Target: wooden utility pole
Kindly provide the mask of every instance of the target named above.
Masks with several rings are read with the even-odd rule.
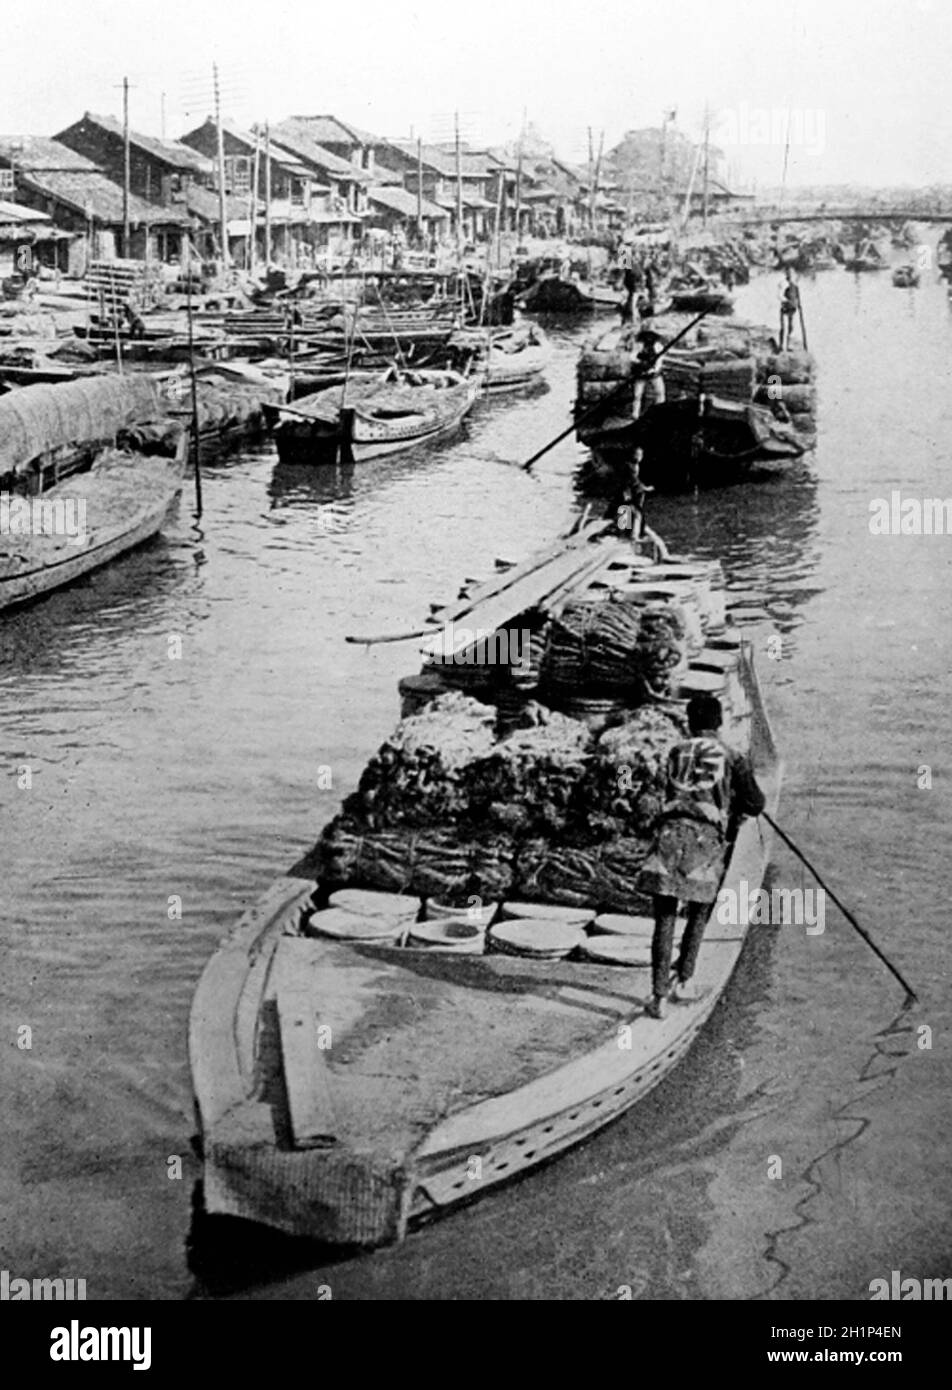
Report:
[[[597,198],[604,144],[605,133],[603,128],[600,135],[598,152],[594,174],[594,183],[592,195],[593,229],[594,231]]]
[[[166,93],[163,91],[160,98],[160,109],[161,115],[160,119],[161,137],[164,142],[166,135]]]
[[[592,127],[588,127],[588,172],[589,194],[589,229],[594,231],[594,156]]]
[[[253,161],[253,169],[250,190],[250,212],[249,219],[250,229],[248,253],[248,266],[249,274],[253,276],[255,270],[256,252],[257,194],[260,174],[260,130],[256,128],[255,133],[255,147]]]
[[[266,120],[265,127],[265,247],[264,249],[266,269],[271,266],[273,256],[272,239],[271,205],[272,201],[271,194],[270,124]]]
[[[417,224],[418,238],[422,244],[424,238],[423,203],[423,171],[422,138],[418,136],[417,143]]]
[[[123,91],[123,256],[128,259],[130,255],[130,148],[128,106],[128,98],[129,86],[128,78],[124,76],[122,85]]]
[[[222,269],[227,272],[230,266],[230,262],[228,242],[224,144],[221,110],[219,72],[217,62],[213,67],[213,78],[215,117],[217,136],[220,223],[221,235]]]
[[[522,193],[523,165],[523,142],[525,130],[525,120],[520,133],[517,155],[517,165],[515,195],[515,228],[517,244],[521,235]]]
[[[458,267],[461,271],[463,256],[463,193],[459,114],[457,110],[454,121],[455,135],[456,179],[457,183],[456,196],[457,224],[457,249]]]

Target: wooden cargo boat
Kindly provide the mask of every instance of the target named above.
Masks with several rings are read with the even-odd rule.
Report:
[[[520,325],[492,330],[464,329],[453,335],[448,347],[455,352],[469,356],[477,361],[482,374],[484,393],[495,394],[519,390],[539,383],[551,358],[551,347],[542,329],[535,325]]]
[[[48,517],[73,517],[82,503],[83,525],[72,534],[7,531],[0,538],[0,610],[21,604],[73,581],[156,535],[181,493],[187,460],[187,432],[166,417],[155,383],[144,377],[102,378],[53,386],[27,386],[0,399],[0,486],[10,511],[35,503]]]
[[[213,956],[200,979],[191,1010],[189,1049],[202,1140],[205,1208],[332,1244],[373,1246],[401,1240],[411,1224],[435,1217],[554,1157],[621,1115],[656,1086],[686,1054],[723,993],[743,948],[747,925],[709,924],[695,976],[702,992],[697,1002],[675,1004],[663,1022],[647,1017],[651,923],[645,921],[636,965],[439,951],[431,946],[344,942],[308,933],[320,886],[305,860],[256,902]],[[595,527],[538,561],[509,570],[481,588],[468,607],[470,625],[504,623],[523,610],[527,597],[551,610],[567,592],[581,592],[620,564],[618,547],[592,544]],[[727,737],[752,758],[770,813],[776,810],[782,771],[748,650],[742,649],[730,702]],[[763,820],[743,822],[727,864],[722,886],[754,893],[764,874],[770,848]]]
[[[727,289],[714,286],[687,286],[685,287],[670,287],[667,292],[666,311],[693,314],[705,312],[721,315],[733,314],[734,298]]]
[[[476,399],[480,383],[477,377],[466,378],[450,370],[421,370],[417,372],[390,372],[373,380],[360,380],[305,396],[291,404],[265,407],[265,414],[273,428],[279,457],[283,463],[351,463],[392,454],[443,438],[457,430]]]

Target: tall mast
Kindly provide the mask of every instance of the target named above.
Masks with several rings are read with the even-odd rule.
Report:
[[[123,91],[123,257],[130,257],[130,149],[128,107],[129,81],[125,76],[122,83]]]

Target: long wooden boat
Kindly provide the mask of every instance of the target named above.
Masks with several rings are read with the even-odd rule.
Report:
[[[545,273],[532,283],[517,301],[529,312],[564,314],[596,312],[618,312],[625,299],[624,293],[606,284],[593,283],[563,278],[559,273]]]
[[[186,468],[188,435],[180,426],[166,418],[154,381],[142,377],[97,379],[54,386],[27,386],[0,399],[0,482],[6,518],[0,541],[0,610],[21,604],[70,583],[157,534],[181,492]],[[31,508],[31,529],[24,529],[27,505]]]
[[[422,370],[418,371],[390,372],[373,380],[357,380],[303,397],[289,405],[265,405],[265,414],[273,428],[279,457],[283,463],[351,463],[384,456],[438,440],[456,431],[474,403],[479,389],[479,377],[466,378],[450,370]]]
[[[674,1005],[663,1022],[647,1017],[651,923],[644,921],[640,964],[621,966],[566,959],[533,961],[506,954],[463,954],[412,945],[348,943],[311,933],[321,885],[305,860],[264,894],[216,951],[199,981],[191,1010],[189,1050],[203,1148],[205,1205],[208,1212],[246,1218],[289,1233],[338,1244],[371,1246],[400,1241],[412,1224],[437,1216],[547,1161],[623,1114],[662,1081],[685,1056],[726,988],[744,945],[748,924],[726,925],[711,918],[695,975],[702,992],[696,1002]],[[518,614],[529,597],[542,606],[603,581],[625,560],[617,545],[597,546],[589,533],[482,586],[468,608],[471,627],[489,615],[490,627]],[[729,740],[750,754],[771,813],[776,808],[782,772],[748,648],[744,647],[734,668],[727,728]],[[728,860],[722,887],[754,894],[765,872],[770,845],[763,820],[743,822]],[[719,666],[713,650],[697,666],[699,682]],[[660,563],[644,571],[645,584],[664,569]]]
[[[734,299],[728,290],[716,286],[680,287],[669,286],[666,295],[666,311],[698,314],[704,311],[719,315],[728,315],[733,313]]]
[[[483,391],[491,395],[521,390],[539,383],[551,359],[551,347],[542,329],[536,324],[519,324],[509,327],[485,329],[473,328],[459,330],[450,340],[449,349],[454,353],[478,363],[483,377]]]

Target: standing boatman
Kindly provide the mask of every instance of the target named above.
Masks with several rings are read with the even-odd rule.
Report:
[[[785,277],[780,286],[780,352],[790,348],[794,321],[800,310],[800,293],[792,266],[788,264],[785,269]]]
[[[633,419],[639,419],[645,408],[657,404],[664,404],[666,399],[660,359],[663,348],[663,336],[652,329],[641,329],[635,339],[641,346],[636,359],[636,375],[633,399]]]
[[[646,1006],[647,1015],[658,1020],[665,1018],[668,1001],[690,1000],[699,997],[691,983],[707,921],[719,888],[731,842],[742,817],[759,815],[765,808],[765,799],[746,756],[730,748],[721,737],[723,714],[719,699],[710,694],[697,694],[688,702],[689,737],[673,746],[667,759],[665,799],[656,827],[656,840],[639,876],[638,888],[653,895],[655,924],[652,943],[652,998]],[[679,900],[687,903],[687,920],[673,977],[670,970]]]

